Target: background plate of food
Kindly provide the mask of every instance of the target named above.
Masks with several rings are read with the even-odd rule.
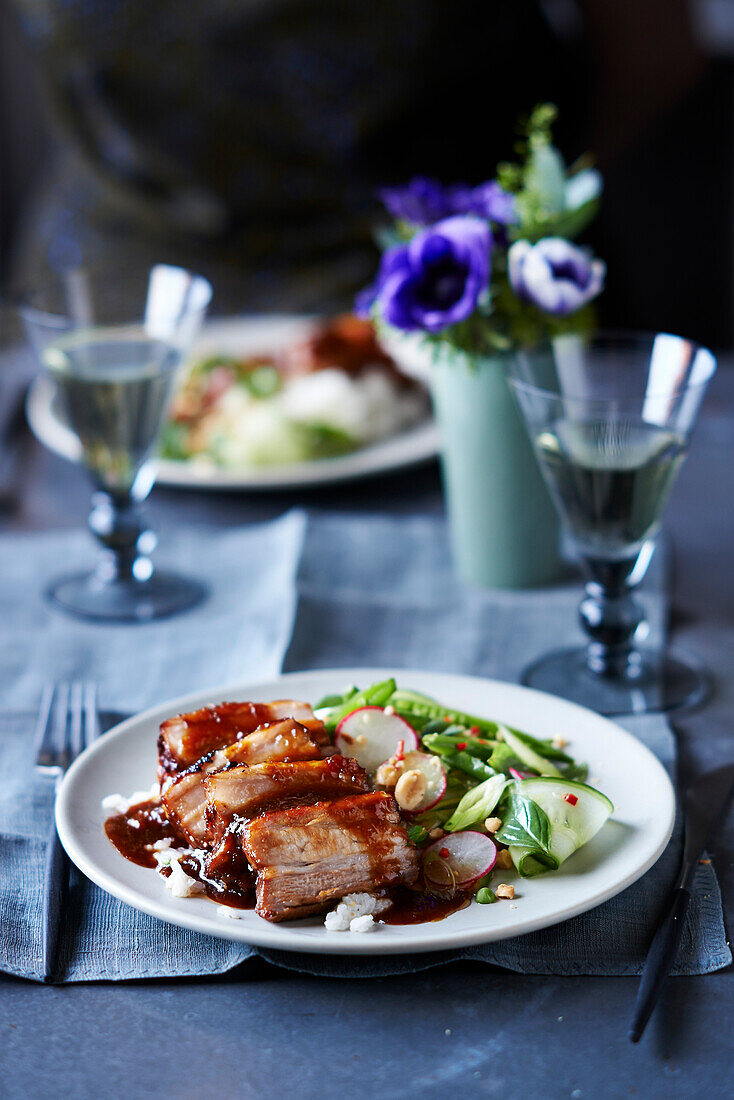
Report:
[[[427,393],[421,384],[401,374],[375,340],[370,324],[347,315],[329,320],[282,315],[267,317],[214,320],[206,326],[180,378],[168,420],[162,435],[157,481],[165,485],[223,490],[258,490],[322,485],[394,471],[435,457],[439,448],[438,431],[432,418]],[[80,461],[81,444],[67,423],[53,379],[39,374],[28,392],[27,417],[35,436],[52,451],[72,461]]]
[[[233,685],[171,701],[125,721],[94,744],[68,769],[55,804],[59,836],[70,857],[93,882],[128,904],[165,921],[224,938],[307,953],[371,954],[441,950],[516,936],[564,921],[611,898],[643,875],[662,853],[672,832],[676,799],[666,771],[649,750],[623,728],[577,705],[512,684],[457,675],[377,668],[289,673],[267,682]]]

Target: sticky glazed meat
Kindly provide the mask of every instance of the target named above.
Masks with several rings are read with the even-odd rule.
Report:
[[[249,865],[257,871],[256,911],[267,920],[278,921],[320,913],[346,894],[414,882],[418,873],[418,851],[411,847],[394,798],[385,792],[373,792],[339,800],[263,813],[246,823],[242,831],[242,843]]]
[[[276,803],[322,801],[368,790],[367,773],[352,759],[334,755],[325,760],[236,766],[204,777],[204,783],[208,805],[208,821],[214,841],[219,843],[233,819],[247,819]]]
[[[323,747],[321,738],[316,736],[299,722],[292,719],[286,719],[279,722],[268,723],[232,744],[223,750],[228,764],[242,764],[253,765],[266,762],[292,762],[321,759]]]
[[[157,842],[184,839],[199,853],[178,855],[188,875],[200,876],[207,894],[229,904],[256,901],[257,912],[267,920],[280,921],[322,912],[346,894],[413,885],[418,873],[418,852],[410,843],[396,801],[388,792],[372,790],[367,773],[354,759],[340,756],[308,704],[289,699],[266,704],[227,702],[171,718],[162,724],[158,743],[161,800],[139,808],[155,827],[145,841],[153,859]],[[127,858],[136,858],[129,841],[129,820],[123,836],[107,829],[108,836]]]
[[[247,702],[228,702],[204,707],[196,711],[171,718],[161,724],[158,744],[159,766],[159,779],[163,782],[167,777],[184,771],[215,750],[224,749],[265,725],[284,719],[294,719],[308,730],[319,744],[328,744],[328,737],[321,722],[315,717],[309,704],[293,700],[281,700],[266,704]]]
[[[193,847],[199,848],[206,845],[208,837],[208,825],[206,815],[206,792],[203,781],[206,774],[221,767],[221,763],[217,758],[221,753],[215,752],[204,758],[191,768],[174,778],[170,785],[162,789],[161,797],[169,820],[178,830],[184,834]]]
[[[237,741],[224,750],[219,749],[200,760],[194,765],[164,785],[162,797],[169,820],[179,828],[194,847],[207,847],[210,838],[206,813],[207,799],[204,778],[214,772],[237,763],[250,765],[270,761],[286,762],[321,759],[321,748],[318,737],[293,719],[285,719],[279,722],[268,723]]]

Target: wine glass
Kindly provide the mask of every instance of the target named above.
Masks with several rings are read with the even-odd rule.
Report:
[[[150,492],[155,478],[154,454],[180,364],[189,351],[211,299],[212,289],[207,279],[180,268],[158,264],[123,288],[107,275],[78,270],[62,273],[55,284],[31,294],[18,305],[30,343],[40,361],[55,381],[69,421],[81,441],[84,462],[95,487],[88,524],[104,550],[91,573],[68,575],[53,582],[45,594],[55,605],[84,618],[112,621],[143,621],[176,613],[198,602],[207,590],[197,581],[155,570],[149,556],[157,541],[141,517],[140,506]]]
[[[711,352],[693,342],[673,335],[598,334],[594,336],[564,335],[537,350],[516,352],[509,375],[542,471],[585,576],[586,592],[579,609],[581,624],[588,637],[587,647],[551,652],[523,672],[523,682],[610,715],[667,710],[700,702],[706,693],[706,675],[689,662],[638,643],[648,630],[642,609],[633,594],[650,561],[667,498],[688,449],[691,432],[706,388],[717,367]]]

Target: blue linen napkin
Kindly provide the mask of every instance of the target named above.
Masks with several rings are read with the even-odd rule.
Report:
[[[212,587],[210,602],[174,620],[142,626],[101,627],[64,618],[44,608],[38,589],[62,560],[71,568],[89,561],[89,543],[82,533],[0,538],[0,621],[14,645],[0,662],[5,707],[0,724],[0,763],[5,795],[0,808],[0,969],[29,978],[40,978],[40,906],[45,842],[53,794],[50,779],[33,774],[30,738],[32,715],[43,681],[84,676],[98,682],[103,707],[134,710],[180,693],[236,680],[266,678],[284,669],[375,664],[394,668],[414,667],[516,678],[523,664],[551,647],[576,641],[575,610],[579,596],[577,583],[536,592],[502,593],[467,589],[453,578],[443,524],[436,519],[314,516],[294,512],[272,523],[224,533],[181,532],[159,555],[173,566],[204,577]],[[61,944],[61,971],[66,981],[183,976],[220,973],[259,957],[274,964],[318,975],[364,977],[412,972],[456,959],[476,960],[525,973],[572,974],[638,974],[659,909],[680,859],[680,827],[659,863],[637,884],[595,910],[550,929],[498,943],[441,953],[344,959],[253,948],[191,933],[134,911],[73,872]],[[699,974],[720,968],[732,961],[725,937],[718,884],[711,864],[699,868],[676,973]],[[676,743],[665,719],[644,716],[623,723],[655,752],[672,773]],[[647,590],[647,609],[654,633],[664,632],[666,609],[659,569]]]

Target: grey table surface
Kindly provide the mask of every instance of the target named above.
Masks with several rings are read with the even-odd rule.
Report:
[[[630,978],[562,978],[532,977],[454,963],[416,976],[358,981],[315,979],[267,968],[210,980],[78,985],[50,988],[0,976],[0,1094],[7,1098],[67,1095],[80,1098],[161,1096],[187,1098],[206,1093],[230,1097],[442,1097],[447,1095],[556,1098],[732,1096],[731,1061],[734,1050],[734,974],[729,970],[704,977],[671,979],[642,1044],[633,1048],[626,1037],[637,981]],[[734,756],[734,366],[728,365],[717,377],[668,510],[668,528],[675,544],[674,643],[700,657],[716,677],[715,696],[701,712],[678,716],[681,782]],[[154,526],[173,537],[179,521],[226,526],[275,516],[294,504],[369,512],[438,512],[442,508],[437,468],[433,465],[388,478],[306,494],[212,495],[155,489],[148,509]],[[81,473],[27,439],[24,447],[18,500],[0,519],[5,530],[40,530],[84,523],[89,494]],[[734,814],[730,813],[713,850],[724,895],[728,929],[734,920]]]

